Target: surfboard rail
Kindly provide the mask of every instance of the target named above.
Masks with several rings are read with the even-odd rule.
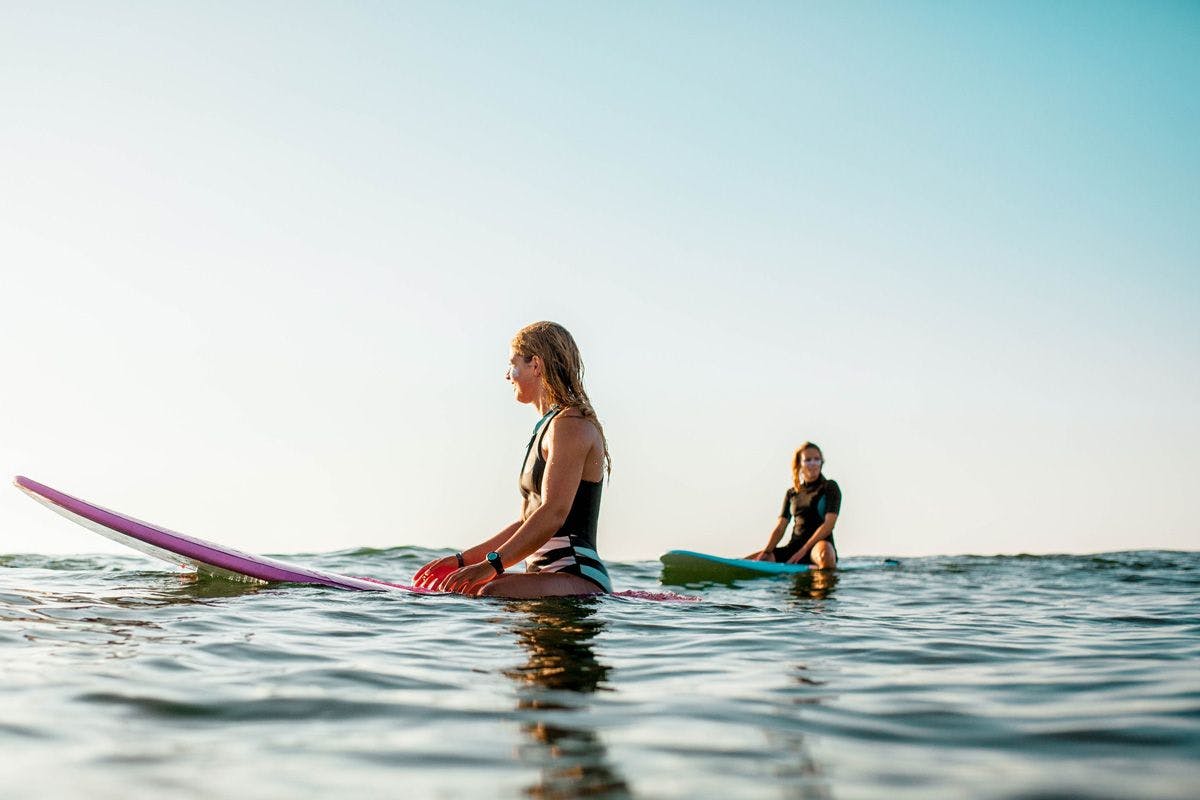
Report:
[[[730,558],[686,550],[671,550],[661,556],[664,580],[683,582],[712,580],[718,582],[786,575],[800,574],[809,571],[808,565],[794,565],[771,562],[762,562],[736,558]]]
[[[662,579],[663,583],[726,582],[749,579],[801,575],[814,569],[809,565],[757,561],[739,558],[729,558],[687,550],[671,550],[659,557],[663,565]],[[855,569],[871,566],[895,566],[900,563],[891,559],[884,559],[877,563],[839,563],[837,570]]]
[[[414,587],[363,579],[310,568],[267,557],[245,553],[207,540],[173,531],[97,505],[65,493],[24,476],[17,476],[13,483],[32,498],[59,514],[99,534],[152,557],[183,567],[191,567],[202,573],[234,580],[312,584],[359,591],[425,591]]]

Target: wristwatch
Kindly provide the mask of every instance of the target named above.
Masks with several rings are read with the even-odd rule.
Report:
[[[486,558],[488,562],[495,570],[497,575],[503,574],[504,568],[500,555],[497,552],[494,551],[487,553]]]

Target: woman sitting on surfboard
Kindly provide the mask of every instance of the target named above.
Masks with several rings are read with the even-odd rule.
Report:
[[[778,521],[764,549],[747,557],[752,560],[784,562],[794,564],[811,564],[820,570],[836,567],[837,560],[833,532],[840,509],[841,492],[836,482],[828,479],[822,474],[823,454],[819,447],[811,442],[806,442],[794,452],[792,468],[794,486],[787,490]],[[795,522],[791,538],[784,546],[777,546],[791,519]]]
[[[417,586],[469,594],[521,598],[594,594],[613,591],[607,571],[596,550],[596,534],[603,478],[610,463],[605,435],[583,387],[583,363],[573,336],[559,324],[542,321],[524,327],[513,339],[506,378],[512,385],[518,402],[533,405],[541,416],[528,445],[520,479],[522,500],[522,517],[489,539],[460,553],[427,563],[413,577]],[[510,573],[505,570],[528,558],[525,573]]]

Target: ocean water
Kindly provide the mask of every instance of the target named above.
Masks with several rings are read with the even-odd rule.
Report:
[[[0,798],[184,798],[464,797],[537,798],[1192,798],[1200,797],[1200,553],[1135,552],[1086,556],[920,558],[892,567],[672,589],[703,597],[698,603],[664,603],[621,598],[515,601],[245,584],[188,577],[140,556],[0,556]],[[401,581],[436,553],[414,547],[286,557],[326,569]],[[611,564],[617,588],[661,589],[658,562]]]

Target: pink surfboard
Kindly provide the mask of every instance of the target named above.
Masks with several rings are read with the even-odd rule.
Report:
[[[248,554],[198,538],[178,533],[87,502],[22,476],[14,479],[15,485],[34,499],[65,517],[101,535],[153,557],[184,567],[193,567],[199,572],[242,581],[285,582],[322,585],[342,589],[368,591],[428,591],[414,587],[320,571],[274,559]]]

